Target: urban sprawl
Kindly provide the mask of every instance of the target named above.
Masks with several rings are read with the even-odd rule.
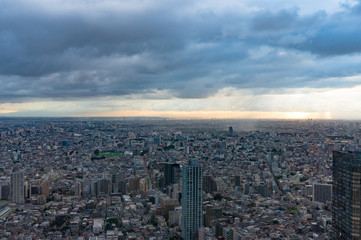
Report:
[[[361,155],[360,151],[361,121],[293,120],[176,120],[152,118],[78,118],[2,118],[0,122],[0,239],[84,239],[88,240],[107,239],[213,239],[236,240],[258,239],[265,240],[287,239],[291,240],[316,239],[361,239],[360,211],[361,193]]]

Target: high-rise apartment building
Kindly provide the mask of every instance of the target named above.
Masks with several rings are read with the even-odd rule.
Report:
[[[203,171],[203,167],[199,164],[197,160],[190,160],[189,163],[182,166],[182,234],[184,240],[190,240],[198,238],[198,231],[203,225],[202,202],[202,189]]]
[[[341,240],[361,240],[361,152],[349,153],[337,151],[333,151],[333,183],[332,208],[333,226],[336,239]]]
[[[11,174],[10,183],[10,187],[11,201],[14,203],[24,203],[24,173],[22,172],[16,172]]]

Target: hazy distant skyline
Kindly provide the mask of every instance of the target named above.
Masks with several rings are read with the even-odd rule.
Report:
[[[153,116],[183,118],[292,118],[361,119],[361,21],[361,0],[328,1],[264,0],[221,1],[211,0],[190,1],[168,0],[135,0],[131,1],[95,0],[1,0],[0,8],[0,116]]]

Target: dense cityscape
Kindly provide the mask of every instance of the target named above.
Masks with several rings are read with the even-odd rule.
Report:
[[[359,107],[361,100],[361,0],[221,0],[0,0],[0,240],[274,240],[361,240],[361,111]]]
[[[353,158],[358,155],[361,121],[292,120],[175,120],[152,118],[129,118],[115,119],[89,118],[85,119],[59,118],[2,118],[0,124],[0,239],[193,239],[223,239],[227,240],[264,239],[360,239],[360,171],[360,162]],[[350,187],[344,174],[349,170],[342,160],[358,164],[357,172],[350,178],[354,185]]]

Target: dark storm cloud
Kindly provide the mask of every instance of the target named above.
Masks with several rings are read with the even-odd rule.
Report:
[[[357,54],[361,53],[361,33],[360,29],[361,23],[361,3],[359,0],[356,5],[352,7],[344,5],[343,11],[328,16],[325,12],[321,11],[307,17],[300,17],[297,10],[282,10],[277,13],[261,12],[253,19],[253,29],[256,31],[265,31],[268,37],[267,44],[287,48],[296,49],[302,51],[306,51],[321,56],[330,56],[352,54]],[[265,40],[259,38],[259,34],[255,33],[252,37],[257,41],[261,42]],[[266,35],[261,36],[266,38]]]
[[[252,27],[255,31],[262,31],[271,32],[289,28],[294,24],[297,22],[298,15],[296,9],[295,9],[291,11],[283,10],[277,13],[273,13],[266,11],[262,11],[256,14],[257,15],[253,18]]]
[[[191,1],[130,2],[94,1],[50,1],[46,5],[39,1],[17,1],[3,0],[0,5],[0,102],[21,101],[33,98],[86,98],[98,96],[111,96],[146,93],[158,90],[169,90],[175,97],[188,98],[208,97],[224,87],[246,88],[323,87],[324,82],[317,82],[318,78],[345,76],[359,73],[357,65],[351,62],[347,66],[343,65],[333,68],[326,64],[329,60],[325,57],[356,53],[361,51],[359,26],[361,21],[360,6],[346,8],[341,12],[329,16],[321,11],[308,16],[299,15],[298,9],[282,9],[276,12],[263,10],[250,12],[231,8],[221,11],[206,6],[198,7]],[[331,87],[343,84],[327,83]],[[309,61],[322,63],[316,66]]]
[[[338,14],[330,18],[330,20],[325,24],[324,24],[314,37],[310,38],[309,44],[305,45],[302,49],[308,49],[318,54],[326,56],[329,55],[337,55],[359,53],[361,52],[361,33],[360,29],[361,23],[361,17],[360,13],[355,14],[351,11],[350,15]]]

